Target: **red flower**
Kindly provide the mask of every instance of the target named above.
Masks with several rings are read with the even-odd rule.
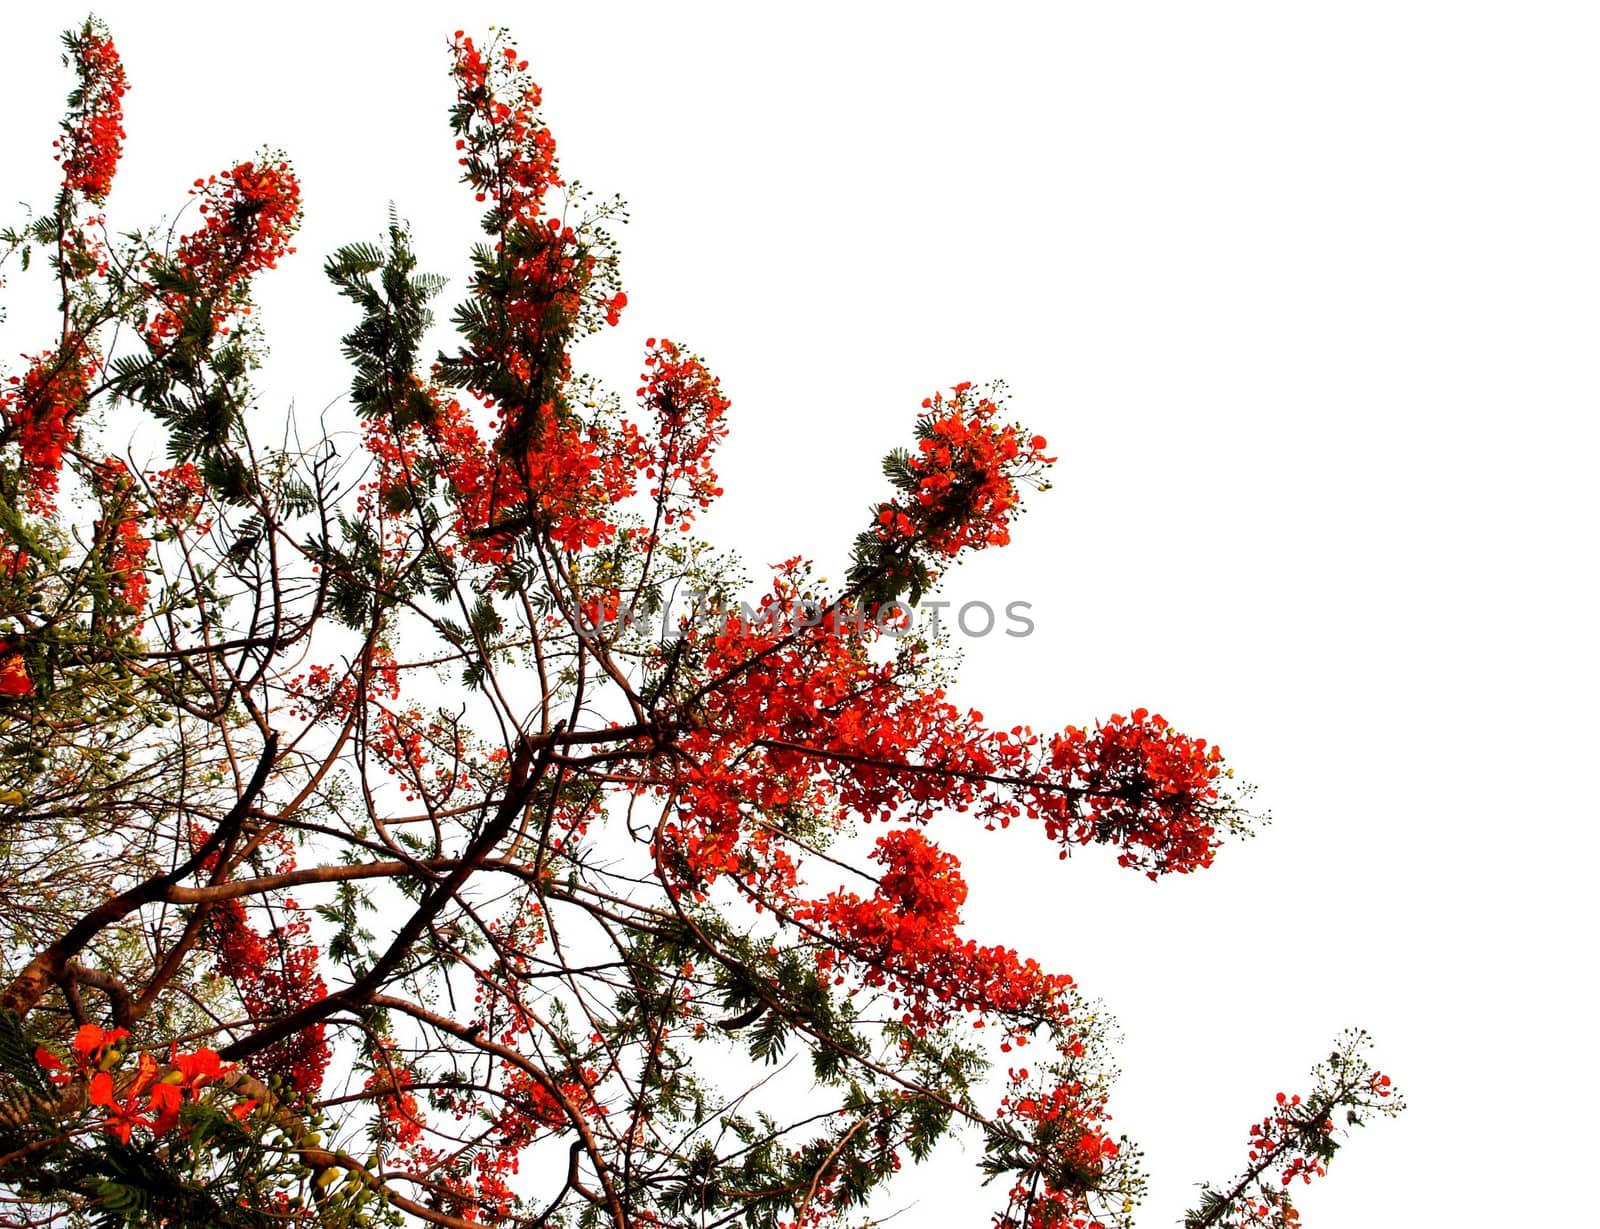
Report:
[[[47,1077],[52,1084],[60,1085],[66,1083],[72,1078],[70,1073],[65,1070],[65,1066],[55,1054],[43,1047],[38,1047],[35,1052],[35,1061],[47,1072]]]
[[[34,683],[27,670],[26,662],[20,650],[20,642],[12,637],[0,638],[0,696],[27,696],[33,693]]]
[[[562,183],[557,168],[555,141],[537,113],[542,98],[538,85],[526,77],[526,62],[519,60],[514,48],[503,48],[501,56],[491,65],[469,36],[455,39],[453,74],[462,108],[456,126],[465,182],[477,189],[479,201],[493,196],[496,210],[509,224],[530,223],[538,217],[545,193]]]
[[[193,1095],[206,1084],[218,1078],[225,1070],[217,1053],[211,1049],[203,1047],[189,1054],[176,1053],[175,1047],[171,1055],[171,1063],[181,1074],[181,1088]]]
[[[141,1112],[137,1095],[128,1095],[120,1102],[116,1100],[113,1076],[108,1072],[101,1071],[95,1074],[90,1081],[88,1098],[91,1105],[102,1107],[106,1110],[105,1131],[125,1144],[129,1142],[134,1126],[152,1127],[155,1121]]]
[[[150,1090],[149,1107],[158,1114],[151,1124],[151,1130],[158,1135],[165,1134],[176,1126],[179,1120],[179,1113],[183,1099],[181,1090],[173,1085],[159,1082]]]
[[[268,1018],[322,997],[327,991],[318,969],[318,948],[307,940],[310,925],[298,912],[273,925],[264,936],[249,924],[244,906],[237,900],[220,902],[207,921],[219,971],[232,979],[251,1018]],[[319,1022],[266,1050],[252,1061],[255,1073],[260,1076],[284,1075],[300,1093],[313,1093],[320,1087],[330,1055],[325,1026]],[[211,1061],[202,1050],[185,1057],[190,1066],[180,1068],[188,1079],[209,1078]]]
[[[81,1025],[72,1043],[73,1054],[82,1067],[99,1067],[116,1043],[129,1036],[128,1029],[117,1028],[107,1031],[91,1022]]]

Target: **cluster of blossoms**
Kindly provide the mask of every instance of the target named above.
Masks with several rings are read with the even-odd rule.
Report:
[[[697,765],[680,785],[678,810],[686,822],[665,824],[660,832],[707,882],[760,848],[758,836],[741,846],[742,815],[803,807],[816,813],[839,807],[865,818],[926,820],[944,807],[974,811],[982,818],[1016,809],[982,778],[998,768],[987,734],[944,700],[942,691],[919,686],[917,647],[905,643],[894,660],[876,661],[869,650],[879,630],[842,604],[831,606],[814,626],[792,627],[787,619],[763,617],[770,612],[792,610],[809,600],[806,566],[797,558],[782,563],[754,621],[733,615],[709,630],[685,628],[685,636],[703,655],[703,671],[718,684],[708,688],[696,723],[678,737]]]
[[[1327,1165],[1339,1147],[1334,1118],[1336,1108],[1345,1107],[1345,1119],[1352,1124],[1362,1123],[1368,1113],[1393,1115],[1402,1105],[1389,1076],[1367,1066],[1360,1053],[1367,1039],[1358,1031],[1343,1038],[1340,1047],[1314,1072],[1319,1084],[1308,1096],[1278,1092],[1272,1110],[1248,1129],[1248,1168],[1227,1198],[1207,1188],[1200,1213],[1192,1213],[1188,1224],[1204,1229],[1294,1229],[1301,1221],[1288,1189],[1298,1181],[1305,1184],[1325,1175]]]
[[[964,549],[1006,545],[1010,539],[1010,522],[1021,509],[1019,483],[1036,482],[1053,459],[1045,455],[1046,439],[1026,433],[1020,426],[999,422],[1000,406],[990,397],[974,394],[970,382],[956,385],[948,399],[941,393],[923,400],[923,413],[916,425],[917,450],[901,459],[890,474],[903,495],[879,505],[876,515],[878,536],[889,542],[907,538],[934,555],[954,556]]]
[[[415,507],[435,476],[443,478],[456,513],[454,541],[443,544],[441,550],[452,555],[459,545],[480,562],[494,562],[505,558],[504,541],[485,537],[483,531],[490,522],[498,489],[497,462],[486,446],[466,407],[456,398],[445,399],[436,387],[412,377],[412,392],[426,398],[429,412],[408,422],[376,415],[363,419],[363,447],[377,462],[374,477],[364,488],[359,510],[371,517],[383,509]],[[402,550],[406,535],[400,534],[386,546]]]
[[[447,807],[463,793],[487,790],[497,779],[504,751],[478,756],[459,721],[447,721],[435,710],[426,710],[418,704],[396,704],[401,694],[401,665],[386,646],[374,644],[355,669],[341,669],[318,663],[288,682],[294,716],[305,722],[320,722],[334,728],[344,727],[359,706],[365,709],[362,736],[365,752],[398,783],[400,797],[406,801],[422,800],[428,807]]]
[[[151,491],[151,512],[162,525],[171,527],[192,526],[201,534],[210,528],[210,521],[201,517],[206,488],[200,473],[192,462],[187,462],[146,475]]]
[[[125,138],[122,99],[129,85],[120,57],[103,24],[92,19],[79,31],[66,35],[68,58],[78,74],[79,85],[69,102],[69,112],[63,123],[64,135],[55,142],[62,168],[64,192],[80,194],[97,203],[103,202],[110,189]]]
[[[397,711],[380,706],[371,714],[366,735],[370,751],[384,768],[398,780],[403,800],[421,800],[430,808],[448,806],[460,796],[490,785],[490,781],[475,774],[467,743],[458,724],[448,723],[413,704]]]
[[[1287,1188],[1297,1179],[1306,1184],[1326,1174],[1325,1163],[1331,1148],[1320,1153],[1307,1149],[1307,1133],[1330,1141],[1335,1123],[1321,1110],[1313,1112],[1298,1094],[1277,1093],[1275,1111],[1250,1127],[1248,1157],[1253,1171],[1263,1175],[1269,1167],[1279,1166],[1279,1186]],[[1263,1229],[1294,1229],[1301,1219],[1287,1191],[1262,1186],[1237,1206],[1232,1223],[1240,1228],[1259,1225]]]
[[[247,161],[194,183],[191,193],[199,198],[203,225],[182,238],[164,270],[166,283],[183,287],[158,293],[159,308],[140,331],[153,350],[165,349],[188,328],[225,329],[230,316],[249,313],[249,279],[294,250],[290,242],[301,218],[299,183],[287,161],[269,158],[261,162]],[[208,317],[196,322],[190,314],[203,307]]]
[[[656,443],[648,456],[644,477],[654,482],[648,493],[659,502],[664,523],[687,531],[697,511],[706,509],[722,492],[711,464],[711,455],[727,433],[726,416],[730,403],[722,392],[718,380],[707,371],[700,359],[668,340],[647,339],[646,368],[638,394],[645,411],[654,416]]]
[[[798,866],[777,815],[853,814],[863,821],[926,823],[942,812],[964,812],[993,829],[1022,816],[1039,821],[1063,849],[1096,842],[1119,849],[1119,861],[1153,876],[1208,865],[1215,851],[1223,769],[1217,748],[1179,734],[1145,709],[1115,715],[1092,731],[1071,728],[1046,740],[1023,725],[997,731],[920,681],[921,646],[902,643],[889,661],[870,651],[879,630],[838,603],[813,623],[731,617],[708,631],[684,629],[707,677],[717,680],[675,742],[689,764],[673,781],[674,808],[655,830],[655,852],[670,881],[702,899],[716,881],[727,878],[760,909],[769,909],[819,939],[818,970],[832,982],[888,991],[904,1025],[920,1031],[947,1024],[956,1012],[1006,1019],[1008,1044],[1040,1023],[1066,1027],[1073,979],[1048,974],[1007,948],[982,946],[958,934],[966,888],[957,862],[914,828],[899,828],[880,839],[872,857],[886,868],[870,898],[842,890],[811,900],[801,892]],[[787,609],[806,600],[807,570],[798,559],[784,563],[760,608]]]
[[[451,473],[451,486],[473,507],[464,514],[476,538],[489,544],[472,552],[493,558],[519,530],[537,526],[565,551],[594,548],[615,535],[608,506],[630,493],[643,442],[630,424],[610,424],[599,415],[586,420],[569,400],[571,369],[569,347],[574,338],[617,323],[628,299],[617,283],[616,258],[601,233],[545,213],[547,196],[562,185],[553,139],[537,113],[541,93],[514,48],[495,43],[485,51],[459,31],[453,46],[458,103],[452,114],[463,180],[489,208],[483,224],[495,240],[492,251],[476,256],[470,316],[478,323],[466,329],[466,347],[440,370],[447,382],[472,390],[496,417],[488,450],[473,438],[460,441],[473,473]],[[464,435],[465,412],[456,409],[455,433]]]
[[[616,623],[623,610],[623,595],[619,589],[603,586],[589,592],[579,604],[580,633],[585,635],[598,634],[606,625]]]
[[[1002,1098],[995,1120],[997,1130],[1028,1142],[1032,1158],[1009,1193],[1009,1206],[994,1218],[995,1229],[1044,1229],[1048,1226],[1106,1229],[1093,1210],[1091,1196],[1097,1193],[1102,1203],[1117,1198],[1113,1176],[1123,1158],[1123,1146],[1106,1132],[1109,1116],[1103,1090],[1086,1083],[1074,1070],[1073,1056],[1082,1054],[1082,1045],[1071,1041],[1061,1050],[1067,1062],[1052,1062],[1036,1074],[1026,1067],[1008,1069],[1008,1094]],[[1131,1211],[1132,1199],[1125,1200],[1120,1212]]]
[[[630,474],[637,466],[642,443],[630,424],[579,424],[550,406],[535,419],[514,460],[485,441],[460,398],[445,398],[436,386],[418,384],[433,409],[425,419],[405,425],[370,417],[364,424],[364,445],[379,464],[365,507],[413,507],[436,478],[442,481],[454,514],[452,540],[439,546],[447,555],[459,552],[479,564],[504,563],[516,538],[533,525],[547,530],[552,540],[567,550],[591,548],[611,539],[616,531],[611,504],[632,490]],[[406,541],[402,532],[393,545]]]
[[[943,393],[926,398],[915,427],[916,451],[897,450],[884,459],[884,469],[898,493],[875,506],[871,527],[858,535],[848,579],[851,591],[872,609],[907,592],[914,604],[933,586],[949,561],[964,551],[1008,544],[1013,520],[1022,510],[1021,485],[1045,486],[1042,475],[1053,459],[1045,453],[1046,441],[1015,424],[1000,422],[1001,407],[993,396],[974,392],[971,383],[960,383],[946,397]]]
[[[650,442],[629,421],[581,413],[572,387],[569,348],[575,337],[618,322],[627,297],[615,284],[615,260],[599,233],[544,214],[551,191],[562,186],[553,138],[538,116],[539,91],[514,49],[496,44],[485,50],[461,33],[453,44],[458,103],[452,117],[464,180],[490,208],[484,219],[495,245],[475,258],[466,346],[425,382],[410,374],[405,398],[388,398],[367,420],[365,445],[380,462],[366,508],[412,509],[441,481],[454,512],[454,537],[439,548],[486,565],[504,564],[519,537],[535,529],[564,551],[588,551],[616,539],[615,505],[635,492],[641,473],[650,483],[662,522],[682,527],[719,492],[708,459],[725,432],[726,399],[701,362],[669,341],[650,341],[639,396],[657,431]],[[493,421],[480,431],[473,407],[443,392],[443,384],[467,388]],[[399,537],[386,547],[404,549]]]
[[[450,1079],[429,1091],[433,1110],[452,1116],[455,1128],[431,1128],[429,1114],[414,1094],[417,1078],[387,1038],[379,1040],[366,1086],[380,1092],[382,1138],[398,1150],[388,1161],[390,1172],[407,1173],[444,1193],[443,1210],[473,1221],[512,1216],[516,1196],[511,1184],[526,1149],[539,1138],[570,1126],[574,1112],[591,1121],[606,1116],[607,1108],[594,1094],[607,1074],[582,1061],[549,1070],[522,1057],[523,1048],[537,1029],[537,1011],[525,1001],[528,986],[518,975],[529,971],[517,954],[537,946],[544,929],[534,904],[506,922],[489,924],[500,961],[475,984],[473,1013],[460,1026],[491,1040],[500,1056],[494,1060],[496,1095],[491,1108],[477,1098],[471,1085]],[[479,1132],[477,1146],[441,1148],[428,1140],[456,1135],[468,1122]]]
[[[133,1073],[118,1072],[125,1055],[119,1045],[130,1035],[127,1029],[117,1028],[108,1031],[90,1022],[79,1027],[70,1046],[70,1063],[42,1046],[34,1056],[54,1084],[64,1085],[77,1080],[86,1085],[88,1103],[104,1112],[103,1130],[126,1145],[137,1127],[160,1137],[179,1126],[182,1105],[198,1101],[202,1090],[227,1072],[216,1052],[205,1048],[182,1054],[172,1045],[166,1066],[148,1052],[140,1053]],[[233,1106],[233,1116],[243,1119],[256,1106],[252,1099]]]
[[[314,664],[302,675],[295,676],[289,683],[293,714],[301,720],[329,720],[338,724],[344,723],[357,705],[358,696],[364,694],[369,703],[397,698],[400,693],[399,664],[387,646],[374,644],[362,654],[357,670],[344,670],[325,664]]]
[[[499,1109],[488,1125],[480,1121],[475,1125],[483,1134],[482,1145],[472,1148],[442,1148],[427,1142],[431,1128],[428,1113],[408,1090],[412,1077],[397,1066],[398,1091],[382,1098],[384,1137],[398,1149],[388,1162],[390,1172],[427,1184],[441,1194],[440,1211],[477,1223],[506,1223],[515,1213],[516,1193],[511,1181],[519,1173],[522,1153],[538,1138],[566,1125],[569,1118],[543,1086],[512,1064],[500,1064]],[[431,1094],[434,1104],[454,1117],[457,1124],[474,1117],[480,1107],[469,1092],[443,1088]],[[581,1085],[568,1081],[562,1087],[578,1104],[588,1104]]]
[[[328,991],[319,969],[319,948],[310,939],[310,924],[294,899],[286,899],[279,905],[262,902],[258,907],[268,922],[264,933],[252,925],[245,904],[237,898],[215,902],[205,916],[207,947],[214,954],[216,975],[230,980],[251,1020],[269,1020],[326,997]],[[332,1054],[324,1023],[315,1023],[250,1058],[251,1069],[259,1078],[281,1077],[300,1094],[310,1097],[319,1089]],[[295,850],[288,836],[275,832],[262,842],[262,852],[276,851],[272,873],[284,874],[295,869]],[[197,827],[189,838],[199,847],[208,835]]]
[[[443,1210],[470,1220],[512,1216],[516,1198],[510,1181],[519,1171],[522,1152],[539,1136],[567,1125],[569,1116],[556,1096],[518,1064],[500,1062],[499,1111],[480,1148],[444,1150],[428,1142],[429,1115],[414,1092],[417,1077],[390,1038],[380,1038],[370,1061],[373,1069],[364,1082],[364,1090],[373,1095],[378,1105],[380,1138],[397,1151],[387,1161],[389,1171],[404,1174],[446,1193]],[[592,1067],[557,1080],[561,1100],[597,1113],[590,1090],[599,1075]],[[435,1090],[433,1103],[460,1123],[474,1116],[478,1107],[468,1091],[446,1087]]]
[[[415,1081],[412,1071],[390,1038],[380,1036],[374,1048],[373,1069],[364,1082],[363,1089],[374,1095],[379,1111],[383,1138],[401,1147],[410,1147],[420,1142],[425,1126],[423,1112],[411,1089]]]
[[[1031,791],[1030,812],[1043,818],[1048,836],[1064,844],[1098,841],[1119,847],[1119,865],[1143,870],[1152,880],[1167,872],[1187,873],[1211,865],[1219,844],[1218,824],[1236,822],[1226,809],[1221,786],[1228,773],[1219,748],[1176,731],[1160,716],[1140,707],[1127,716],[1115,714],[1091,732],[1073,726],[1050,738],[1044,761],[1053,788]]]
[[[291,900],[283,904],[289,918],[275,918],[266,933],[258,932],[250,923],[244,906],[236,900],[218,902],[208,917],[208,927],[217,957],[217,973],[230,979],[251,1019],[265,1021],[325,997],[326,987],[318,969],[318,947],[308,939],[310,926]],[[316,1023],[279,1043],[252,1061],[258,1076],[282,1076],[299,1092],[311,1096],[320,1088],[331,1054],[323,1023]]]
[[[552,541],[569,552],[598,546],[614,537],[615,525],[611,512],[612,503],[632,492],[631,471],[635,468],[640,439],[629,423],[614,431],[601,424],[587,424],[584,430],[549,407],[538,416],[537,429],[528,439],[519,474],[526,505],[535,508]]]
[[[10,377],[7,386],[0,390],[0,419],[4,442],[14,442],[20,454],[26,508],[38,515],[53,513],[64,457],[75,436],[77,421],[86,407],[92,383],[100,370],[100,360],[84,339],[73,335],[59,353],[45,353],[31,359],[23,375]]]
[[[1046,740],[1023,724],[1000,730],[986,728],[982,713],[957,709],[940,689],[921,686],[919,647],[905,643],[891,661],[876,660],[868,649],[879,630],[838,604],[817,625],[795,628],[783,620],[731,618],[704,638],[705,670],[722,682],[705,700],[700,721],[679,738],[697,765],[679,789],[679,810],[689,822],[665,824],[661,832],[700,879],[711,880],[761,848],[759,838],[742,844],[745,812],[797,804],[838,806],[867,820],[927,822],[943,811],[965,812],[990,827],[1005,827],[1021,815],[1040,821],[1065,854],[1074,846],[1100,842],[1117,846],[1121,863],[1155,876],[1208,866],[1217,848],[1219,823],[1238,824],[1219,788],[1226,773],[1219,749],[1179,733],[1142,708],[1110,719],[1091,732],[1072,727]],[[804,568],[793,559],[784,564],[760,609],[788,609],[803,600]]]
[[[453,116],[464,180],[475,188],[480,203],[490,199],[507,224],[534,222],[539,217],[545,195],[560,184],[554,139],[538,114],[542,91],[526,76],[528,65],[512,47],[490,46],[487,56],[464,31],[457,30],[452,43],[452,75],[456,83],[459,102]]]
[[[900,829],[881,836],[871,857],[886,868],[871,900],[841,891],[797,907],[794,916],[834,938],[818,954],[819,970],[831,974],[844,952],[863,969],[862,983],[870,988],[892,984],[897,1005],[904,1005],[902,1023],[917,1030],[945,1024],[954,1010],[1060,1020],[1073,979],[1066,975],[1046,975],[1034,960],[1021,961],[1013,950],[980,946],[956,935],[967,890],[957,859],[930,842],[918,829]],[[841,972],[834,977],[840,985],[846,980]]]
[[[96,538],[108,584],[127,614],[137,621],[145,612],[149,594],[146,566],[151,544],[143,528],[147,512],[136,503],[132,478],[125,464],[114,458],[107,458],[94,468],[94,481],[104,514],[96,529]]]

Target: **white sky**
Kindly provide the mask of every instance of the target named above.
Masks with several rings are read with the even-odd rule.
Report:
[[[996,721],[1054,729],[1143,704],[1220,743],[1276,823],[1207,873],[1154,886],[1091,852],[1060,865],[1040,835],[938,832],[968,860],[973,933],[1025,948],[1105,999],[1124,1030],[1117,1124],[1145,1144],[1154,1185],[1142,1224],[1176,1221],[1198,1180],[1231,1177],[1273,1092],[1297,1087],[1343,1025],[1366,1025],[1412,1109],[1363,1133],[1301,1202],[1308,1227],[1589,1223],[1596,1093],[1591,1005],[1594,838],[1593,464],[1600,264],[1598,15],[1588,4],[1149,3],[999,8],[652,5],[161,5],[101,3],[129,68],[128,146],[112,222],[134,226],[181,206],[188,182],[272,143],[295,158],[308,203],[299,256],[262,281],[259,300],[274,349],[267,403],[317,409],[347,386],[336,340],[350,319],[319,270],[333,246],[379,235],[390,199],[413,224],[425,267],[460,278],[478,207],[454,181],[443,42],[453,29],[510,25],[542,84],[566,174],[630,199],[624,324],[579,355],[629,393],[643,337],[667,334],[704,354],[734,399],[734,433],[719,464],[728,495],[703,529],[757,565],[801,552],[834,576],[881,485],[878,458],[908,436],[921,396],[963,379],[1009,381],[1015,411],[1060,454],[1056,490],[1034,497],[1012,545],[961,570],[947,597],[1034,603],[1032,638],[969,641],[960,697]],[[49,205],[53,127],[67,83],[54,38],[80,8],[8,7],[0,106],[0,200]],[[946,1169],[907,1175],[908,1226],[977,1225],[998,1194]],[[49,344],[6,327],[7,357]]]

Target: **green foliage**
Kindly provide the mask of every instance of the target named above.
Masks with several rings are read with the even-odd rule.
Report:
[[[436,275],[415,273],[416,261],[408,232],[391,209],[387,248],[366,242],[341,247],[327,262],[324,270],[342,295],[358,305],[364,314],[358,326],[342,338],[344,352],[355,368],[350,397],[361,416],[392,422],[397,430],[433,419],[434,406],[414,374],[421,342],[434,317],[426,304],[442,290],[446,280]]]

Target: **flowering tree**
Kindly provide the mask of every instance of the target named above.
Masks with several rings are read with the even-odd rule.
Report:
[[[92,20],[64,36],[75,87],[57,146],[62,182],[52,210],[3,235],[8,262],[42,255],[59,294],[59,326],[0,384],[0,884],[6,968],[0,1003],[0,1212],[6,1224],[844,1225],[871,1216],[874,1196],[952,1130],[977,1134],[1003,1227],[1127,1225],[1144,1187],[1136,1149],[1110,1128],[1106,1044],[1070,977],[964,934],[961,866],[929,836],[939,824],[1030,825],[1063,857],[1094,844],[1151,879],[1203,869],[1245,820],[1218,750],[1141,708],[1049,734],[990,724],[945,697],[939,640],[919,628],[914,605],[963,554],[999,545],[1051,462],[1046,441],[1009,421],[996,394],[964,384],[926,398],[836,589],[787,558],[745,602],[737,568],[694,536],[695,519],[720,493],[714,465],[730,402],[701,359],[678,342],[650,339],[631,408],[573,368],[574,346],[625,310],[607,204],[566,187],[527,64],[503,37],[451,41],[454,146],[484,222],[450,352],[422,354],[441,280],[418,271],[404,225],[332,254],[327,276],[351,305],[348,354],[360,449],[263,422],[249,383],[263,351],[250,311],[253,281],[289,254],[302,203],[290,163],[272,152],[195,179],[187,225],[114,233],[102,213],[120,154],[124,70],[107,30]],[[1348,1126],[1399,1104],[1354,1035],[1250,1130],[1243,1175],[1202,1195],[1191,1226],[1293,1225],[1290,1183],[1320,1174]],[[166,441],[161,463],[128,455],[131,424]]]

